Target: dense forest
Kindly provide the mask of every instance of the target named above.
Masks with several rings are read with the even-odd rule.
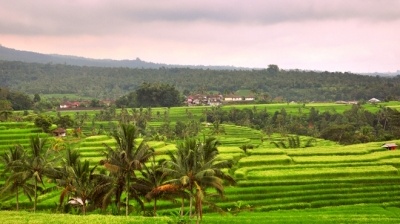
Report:
[[[400,76],[390,77],[368,76],[349,73],[320,71],[286,70],[281,69],[276,65],[269,65],[267,69],[253,70],[219,70],[184,68],[169,68],[147,69],[116,67],[111,68],[82,66],[75,66],[64,64],[46,64],[4,61],[0,61],[0,87],[5,87],[28,94],[48,94],[59,93],[64,94],[71,93],[99,99],[117,99],[139,88],[144,82],[151,83],[157,82],[174,86],[178,91],[187,93],[215,91],[224,94],[233,93],[239,90],[249,89],[256,95],[262,94],[272,101],[326,101],[349,100],[367,100],[373,97],[383,100],[398,100],[400,96]]]

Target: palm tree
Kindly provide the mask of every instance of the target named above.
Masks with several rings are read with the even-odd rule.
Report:
[[[197,221],[202,220],[202,204],[206,189],[210,187],[215,189],[223,197],[223,180],[228,180],[231,184],[235,181],[228,175],[224,174],[221,170],[223,168],[230,168],[232,164],[230,161],[224,160],[219,160],[217,156],[218,152],[217,147],[219,143],[215,138],[206,138],[202,143],[194,139],[186,139],[183,143],[178,144],[176,154],[170,153],[171,160],[167,162],[167,167],[163,170],[173,178],[169,182],[181,188],[189,191],[190,197],[190,201],[189,205],[190,217],[192,214],[192,202],[195,198],[195,209],[197,213]],[[183,211],[181,210],[181,216]]]
[[[143,140],[138,146],[136,142],[137,134],[137,130],[135,126],[131,124],[121,124],[119,130],[115,132],[113,136],[117,144],[115,149],[113,149],[109,146],[105,144],[106,150],[106,159],[101,161],[101,164],[105,166],[109,170],[116,180],[116,184],[110,188],[110,192],[113,192],[115,196],[115,201],[119,212],[121,204],[120,199],[124,191],[126,194],[125,202],[126,210],[126,216],[128,216],[129,200],[130,195],[140,203],[139,196],[131,193],[135,191],[130,190],[131,180],[136,177],[135,171],[141,170],[144,164],[153,154],[153,152],[147,144]],[[104,200],[104,202],[111,201],[106,199],[112,195],[109,192]]]
[[[214,137],[207,137],[209,138],[204,138],[203,143],[204,157],[204,161],[207,161],[212,163],[212,168],[216,176],[228,182],[228,184],[232,185],[236,184],[235,180],[229,175],[222,172],[222,169],[226,168],[230,168],[234,165],[232,160],[221,160],[217,157],[219,154],[218,147],[221,143]]]
[[[10,173],[5,183],[0,192],[0,195],[4,195],[7,192],[16,193],[16,210],[19,211],[19,191],[21,187],[24,193],[31,201],[31,195],[34,194],[33,190],[33,186],[27,182],[27,177],[23,175],[15,164],[22,160],[24,156],[24,148],[20,145],[16,145],[9,148],[9,153],[4,153],[1,158],[5,165],[5,170],[4,168],[3,173]]]
[[[72,198],[68,200],[69,204],[80,206],[82,208],[82,212],[85,216],[87,209],[87,202],[92,201],[95,207],[98,204],[99,198],[103,196],[104,192],[103,190],[105,185],[104,179],[105,175],[99,174],[95,174],[94,172],[97,166],[90,168],[90,164],[89,161],[85,160],[82,163],[80,160],[80,155],[78,151],[72,150],[68,147],[67,150],[66,157],[62,163],[63,167],[61,169],[59,173],[61,174],[57,180],[58,184],[63,187],[60,197],[60,206],[63,204],[65,196],[72,196]],[[108,180],[106,183],[110,183]]]
[[[59,168],[59,173],[60,175],[56,180],[59,186],[63,188],[60,195],[60,206],[62,206],[65,196],[69,195],[70,193],[74,191],[73,181],[74,177],[73,173],[73,169],[79,162],[80,155],[78,151],[72,150],[72,149],[68,147],[66,151],[66,157],[63,159],[61,168]]]
[[[213,126],[211,127],[212,129],[212,134],[215,135],[225,134],[226,133],[224,128],[220,122],[220,120],[216,120],[213,122]]]
[[[170,184],[165,184],[167,180],[167,174],[163,170],[163,165],[166,160],[161,160],[156,164],[155,160],[155,156],[153,154],[153,159],[149,167],[144,163],[143,169],[141,173],[143,177],[141,178],[137,178],[134,183],[132,187],[142,195],[149,201],[154,200],[153,205],[153,214],[157,216],[157,201],[160,199],[164,199],[168,200],[175,201],[176,196],[181,196],[185,193],[176,185]],[[160,190],[160,188],[162,185],[164,189]]]
[[[13,166],[18,170],[18,174],[28,179],[33,179],[34,191],[34,204],[33,211],[36,212],[37,202],[38,190],[40,190],[39,183],[44,186],[44,182],[43,180],[45,176],[52,177],[56,177],[56,170],[52,166],[52,162],[49,156],[48,151],[45,151],[45,146],[47,142],[47,139],[42,139],[38,136],[30,136],[30,147],[31,151],[30,154],[26,154],[21,160],[16,161]]]
[[[304,145],[304,146],[301,145],[301,141],[299,136],[295,135],[297,136],[289,136],[287,139],[287,145],[283,140],[276,142],[274,141],[270,143],[274,145],[278,148],[286,148],[284,149],[293,148],[301,148],[312,147],[316,140],[313,138],[308,139]]]
[[[83,162],[79,162],[72,168],[73,174],[72,172],[73,181],[72,183],[74,195],[75,196],[72,201],[78,203],[78,205],[82,207],[82,212],[85,216],[86,212],[86,209],[87,203],[91,197],[91,196],[93,189],[97,186],[93,183],[95,183],[93,180],[94,175],[94,171],[97,167],[90,168],[88,159]]]

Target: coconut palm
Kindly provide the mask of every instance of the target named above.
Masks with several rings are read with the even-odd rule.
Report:
[[[136,176],[135,171],[141,170],[144,164],[153,154],[153,152],[147,144],[143,140],[138,146],[136,141],[137,135],[137,128],[131,124],[121,124],[118,130],[113,135],[113,136],[117,143],[115,149],[105,144],[106,150],[106,159],[101,161],[101,164],[105,166],[111,173],[115,179],[115,184],[109,189],[109,193],[105,195],[104,202],[108,202],[112,192],[115,197],[115,202],[119,212],[121,205],[121,196],[124,191],[126,194],[125,202],[126,210],[126,216],[128,215],[129,201],[130,195],[142,205],[143,205],[139,197],[135,192],[131,190],[131,182]]]
[[[174,201],[177,196],[185,195],[184,191],[176,185],[170,184],[165,184],[167,180],[167,174],[163,170],[163,165],[165,160],[158,161],[158,163],[155,162],[155,155],[152,161],[149,165],[144,164],[142,172],[141,171],[142,176],[141,178],[137,178],[132,186],[132,188],[136,190],[141,195],[145,197],[147,201],[153,200],[153,214],[157,216],[157,201],[161,199],[169,200]],[[163,185],[162,189],[159,188]]]
[[[301,145],[301,141],[300,137],[296,135],[297,136],[291,136],[287,137],[287,144],[282,140],[277,142],[273,141],[270,143],[276,146],[278,148],[286,148],[284,149],[293,148],[303,148],[312,147],[316,140],[313,138],[308,139],[304,145],[304,146]]]
[[[228,182],[229,185],[233,185],[236,183],[234,179],[229,175],[222,172],[222,169],[227,168],[231,168],[233,164],[233,160],[223,160],[216,157],[219,155],[218,147],[221,143],[214,137],[203,138],[203,145],[204,161],[207,161],[212,163],[212,168],[216,176]]]
[[[157,201],[160,197],[160,195],[151,194],[151,191],[156,188],[162,185],[165,180],[166,176],[162,171],[159,165],[156,165],[154,159],[154,155],[153,157],[153,161],[152,161],[150,166],[149,167],[144,164],[143,163],[142,176],[144,177],[134,179],[134,183],[132,184],[131,189],[132,190],[137,194],[143,196],[145,196],[148,201],[149,201],[153,199],[154,201],[153,210],[153,214],[156,215]]]
[[[85,215],[87,210],[87,203],[92,200],[95,207],[96,203],[103,194],[98,194],[104,186],[103,175],[94,173],[97,166],[91,167],[89,161],[85,160],[82,163],[80,160],[80,155],[78,151],[72,150],[69,148],[67,148],[66,156],[62,163],[62,167],[59,173],[61,174],[57,180],[58,184],[63,187],[60,197],[60,205],[62,205],[64,201],[65,196],[73,196],[68,200],[68,204],[70,204],[81,207],[83,215]]]
[[[18,170],[18,175],[24,176],[27,180],[29,179],[33,180],[34,190],[34,202],[33,211],[36,212],[38,191],[41,190],[39,184],[44,185],[44,177],[48,176],[52,178],[58,176],[56,175],[57,171],[52,167],[52,158],[50,158],[49,150],[45,151],[45,146],[47,142],[47,139],[42,139],[37,135],[30,137],[30,153],[25,155],[22,159],[15,162],[13,167]]]
[[[63,188],[60,195],[60,206],[62,206],[65,196],[67,196],[72,192],[74,191],[73,181],[74,179],[74,175],[73,169],[79,162],[80,155],[79,152],[68,147],[66,151],[66,155],[64,159],[63,159],[61,163],[63,165],[58,169],[59,171],[59,176],[56,180],[58,185],[59,186]]]
[[[8,173],[9,175],[5,183],[0,192],[0,195],[5,195],[6,192],[15,193],[16,195],[16,210],[19,211],[19,192],[21,188],[24,194],[31,200],[31,196],[34,194],[33,185],[27,182],[27,176],[23,175],[24,173],[20,172],[19,168],[15,165],[23,159],[24,155],[24,148],[20,145],[16,145],[9,148],[9,153],[4,153],[1,157],[2,161],[4,162],[5,168],[2,173]]]
[[[224,168],[230,168],[232,164],[231,162],[225,160],[221,160],[217,157],[218,153],[217,147],[219,143],[215,138],[207,138],[202,142],[192,139],[187,139],[183,142],[177,145],[177,149],[176,153],[170,153],[171,160],[167,162],[167,167],[163,170],[173,178],[168,183],[178,186],[182,189],[189,191],[190,196],[189,209],[191,217],[192,211],[193,198],[195,201],[195,208],[198,221],[202,219],[202,205],[206,189],[212,187],[223,197],[223,181],[227,179],[230,183],[234,183],[234,180],[228,175],[223,173],[221,169]]]
[[[90,168],[88,159],[84,161],[76,163],[72,170],[72,175],[73,179],[72,183],[74,196],[68,203],[74,203],[82,207],[82,212],[85,216],[86,212],[86,208],[87,204],[91,197],[93,191],[96,186],[93,180],[94,176],[94,171],[96,168],[96,166]]]

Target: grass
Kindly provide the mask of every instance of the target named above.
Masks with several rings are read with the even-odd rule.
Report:
[[[340,163],[347,162],[345,163],[362,162],[369,162],[378,161],[382,159],[399,158],[400,158],[400,151],[396,150],[397,151],[391,152],[392,151],[377,152],[369,154],[366,154],[362,156],[356,155],[331,156],[300,156],[292,157],[292,158],[294,162],[299,164],[300,163],[306,164],[313,163]]]
[[[393,175],[391,176],[372,176],[355,178],[353,177],[344,177],[324,179],[305,179],[283,180],[276,180],[272,181],[263,179],[264,180],[238,180],[237,186],[244,187],[248,187],[263,186],[265,187],[278,186],[282,187],[283,186],[302,185],[319,184],[330,184],[334,186],[334,184],[348,184],[346,183],[355,184],[373,185],[376,184],[387,185],[391,185],[400,183],[400,175]]]
[[[154,217],[132,216],[124,217],[126,216],[117,216],[96,214],[92,214],[84,216],[79,215],[63,214],[38,213],[34,213],[23,211],[18,212],[8,211],[1,211],[0,216],[3,223],[15,223],[38,224],[63,224],[80,223],[84,224],[88,223],[92,224],[101,223],[113,223],[117,224],[130,223],[144,223],[142,224],[164,223],[162,224],[172,221],[172,218],[163,216],[164,217]]]
[[[378,175],[382,176],[389,175],[398,175],[398,169],[392,166],[386,165],[380,166],[369,166],[353,167],[315,168],[305,168],[291,169],[273,170],[251,171],[247,172],[247,178],[252,179],[263,179],[267,180],[288,179],[298,179],[319,178],[344,177],[353,177],[373,175]]]
[[[387,209],[381,207],[356,205],[357,206],[349,206],[335,207],[323,209],[288,210],[284,211],[274,211],[266,213],[248,212],[243,212],[233,216],[228,215],[223,218],[218,219],[211,216],[205,216],[204,222],[209,223],[336,223],[397,223],[400,219],[395,213],[398,212],[398,208],[393,208],[391,207]]]
[[[238,223],[242,224],[249,223],[270,223],[274,224],[281,223],[289,223],[328,224],[346,223],[365,224],[385,224],[400,223],[400,218],[398,215],[400,212],[400,208],[391,206],[385,207],[374,205],[346,205],[344,206],[338,206],[314,209],[302,209],[280,210],[265,212],[250,212],[245,210],[237,212],[226,212],[222,215],[218,214],[205,214],[202,223],[213,224],[213,223],[220,224],[233,224]],[[89,223],[93,224],[110,223],[178,223],[179,219],[174,213],[170,214],[164,214],[169,216],[152,217],[130,216],[126,217],[122,216],[117,216],[93,214],[84,216],[65,214],[34,213],[23,211],[18,212],[12,211],[0,211],[0,217],[3,223],[49,224],[56,223],[66,224],[75,223]],[[293,208],[302,207],[301,204],[292,204]],[[193,219],[192,223],[196,222]]]
[[[293,161],[292,160],[289,156],[285,155],[283,155],[277,154],[279,155],[259,156],[253,156],[245,157],[239,160],[238,165],[240,167],[242,167],[255,166],[269,164],[267,165],[280,164],[289,164]]]

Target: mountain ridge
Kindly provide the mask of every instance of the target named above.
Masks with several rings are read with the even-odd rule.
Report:
[[[252,68],[237,67],[233,66],[217,66],[195,65],[174,65],[162,63],[158,63],[143,61],[141,59],[137,58],[133,60],[129,59],[122,60],[106,59],[95,59],[77,56],[56,54],[47,54],[29,51],[15,49],[6,47],[0,44],[0,60],[9,61],[19,61],[31,63],[40,63],[45,64],[49,63],[58,64],[65,64],[79,66],[106,67],[115,67],[138,68],[150,68],[154,69],[161,68],[193,68],[200,69],[198,68],[221,70],[233,70],[237,69],[244,70],[248,70]]]

